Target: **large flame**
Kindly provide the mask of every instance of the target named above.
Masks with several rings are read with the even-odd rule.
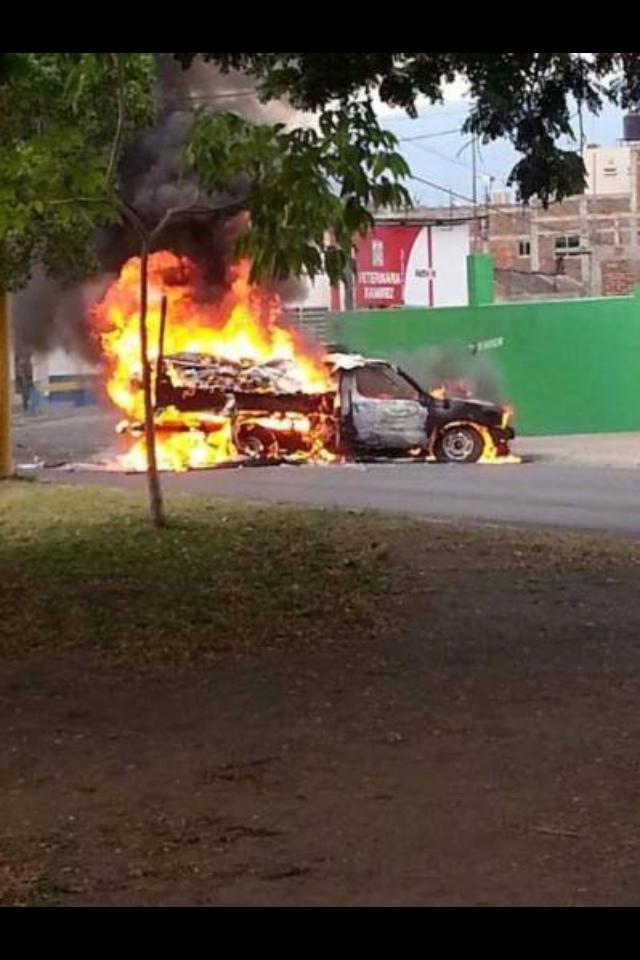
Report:
[[[163,356],[184,353],[203,354],[229,361],[263,363],[276,360],[291,361],[301,392],[311,394],[325,393],[335,389],[319,348],[306,343],[296,331],[279,324],[280,306],[277,297],[268,297],[249,284],[249,262],[243,261],[236,266],[229,293],[217,304],[203,304],[194,297],[196,269],[191,261],[167,251],[153,253],[148,260],[148,300],[146,320],[148,351],[153,380],[160,348],[162,300],[166,296],[166,323],[163,342]],[[119,276],[94,310],[94,322],[108,370],[107,389],[109,397],[130,424],[144,420],[140,335],[140,298],[141,260],[135,256],[124,265]],[[165,470],[179,470],[231,461],[238,457],[228,418],[204,414],[193,415],[170,408],[156,414],[158,466]],[[292,412],[268,428],[309,434],[306,456],[325,460],[328,455],[314,424]],[[146,469],[146,449],[143,436],[138,436],[121,462],[127,469],[142,470]]]

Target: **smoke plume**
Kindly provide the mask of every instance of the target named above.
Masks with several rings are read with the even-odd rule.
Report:
[[[245,222],[243,203],[247,188],[246,178],[240,176],[225,195],[205,196],[194,178],[181,170],[181,154],[189,129],[193,107],[203,106],[213,111],[234,111],[255,122],[306,124],[310,119],[282,102],[259,103],[252,78],[234,71],[224,75],[213,65],[197,60],[186,72],[169,54],[158,55],[156,92],[159,120],[154,128],[141,133],[123,156],[120,169],[125,200],[130,203],[149,227],[154,227],[171,207],[208,204],[229,205],[218,217],[182,217],[167,228],[158,245],[190,258],[198,264],[199,287],[197,294],[204,300],[216,300],[225,292],[233,246]],[[91,308],[129,257],[138,254],[138,240],[128,227],[118,226],[96,232],[95,249],[101,275],[74,286],[65,286],[47,276],[42,268],[35,269],[26,288],[14,297],[12,315],[17,352],[45,351],[59,346],[90,361],[96,361],[96,348],[89,335],[88,316]],[[276,288],[283,298],[304,298],[306,285],[294,279]]]
[[[425,389],[432,389],[442,386],[448,387],[450,392],[454,393],[465,387],[478,399],[496,402],[504,402],[505,394],[499,373],[488,353],[476,353],[465,344],[450,343],[439,346],[429,346],[409,352],[395,351],[392,360],[405,370]]]

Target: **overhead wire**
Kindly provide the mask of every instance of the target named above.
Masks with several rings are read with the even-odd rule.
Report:
[[[433,139],[439,137],[462,132],[462,126],[447,130],[417,135],[409,137],[399,137],[398,142],[412,142],[427,139]]]
[[[458,193],[450,188],[434,182],[422,177],[411,174],[409,179],[422,183],[433,188],[449,195],[465,201],[466,203],[473,204],[473,199],[465,195]],[[486,211],[493,210],[496,214],[511,217],[513,213],[507,213],[494,204],[484,204]],[[488,213],[484,214],[479,214],[471,219],[479,219],[488,216]]]

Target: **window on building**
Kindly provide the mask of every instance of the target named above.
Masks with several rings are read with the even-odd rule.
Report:
[[[384,267],[384,244],[382,240],[378,239],[374,239],[372,242],[372,267]]]
[[[529,240],[520,240],[518,243],[518,255],[521,257],[530,257],[531,253],[531,245]]]
[[[580,236],[575,234],[571,235],[562,235],[554,237],[554,248],[556,254],[567,254],[578,253],[581,247]]]

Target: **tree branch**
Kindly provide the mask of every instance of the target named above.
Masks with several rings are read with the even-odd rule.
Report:
[[[40,202],[51,206],[81,203],[87,203],[108,204],[112,202],[108,197],[73,197],[69,198],[44,200]]]
[[[114,174],[120,148],[126,108],[124,94],[122,70],[122,65],[120,57],[118,53],[111,53],[110,56],[115,67],[116,73],[116,88],[117,106],[118,114],[115,135],[112,143],[109,164],[107,170],[106,181],[109,188]]]
[[[189,216],[212,216],[224,210],[229,210],[235,207],[239,209],[243,208],[244,200],[234,200],[215,205],[207,206],[200,206],[192,205],[180,207],[175,207],[168,210],[149,236],[149,241],[152,242],[158,238],[171,221],[180,217]]]
[[[149,232],[137,212],[118,195],[115,191],[111,191],[111,201],[121,213],[124,218],[135,230],[142,242],[146,244],[150,243],[150,237]]]

